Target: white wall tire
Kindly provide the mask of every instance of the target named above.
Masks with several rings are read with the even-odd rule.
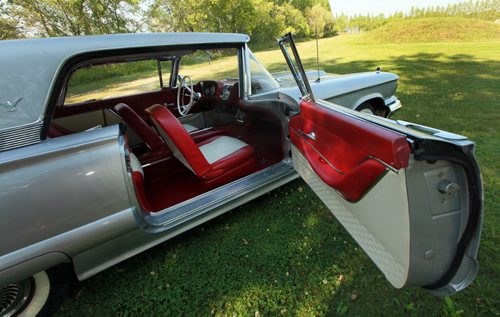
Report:
[[[20,313],[19,316],[24,317],[37,316],[41,311],[47,302],[49,297],[51,285],[49,278],[46,272],[42,271],[32,276],[34,283],[34,288],[33,293],[31,299]]]
[[[28,278],[21,281],[4,286],[0,291],[0,317],[8,317],[12,316],[29,317],[37,316],[39,317],[52,315],[57,309],[62,302],[63,296],[68,290],[71,283],[71,279],[66,270],[62,269],[58,270],[54,269],[39,272]]]

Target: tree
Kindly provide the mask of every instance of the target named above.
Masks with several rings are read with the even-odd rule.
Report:
[[[298,37],[303,37],[308,35],[309,30],[307,21],[302,12],[297,9],[290,4],[286,3],[279,5],[264,1],[258,1],[258,5],[256,7],[257,19],[258,23],[252,34],[252,40],[258,42],[273,41],[278,37],[286,33],[291,32]]]
[[[15,22],[9,19],[4,18],[0,18],[0,40],[13,39],[20,37],[17,26]]]
[[[186,0],[182,1],[160,0],[156,0],[150,8],[150,14],[153,18],[150,24],[150,28],[154,31],[167,29],[168,30],[196,32],[206,31],[219,32],[245,32],[250,33],[256,24],[251,17],[255,15],[254,8],[251,0],[228,0],[224,1],[216,0]]]
[[[80,35],[121,33],[132,32],[136,32],[140,30],[143,24],[141,19],[135,17],[142,17],[142,13],[139,5],[139,0],[13,0],[11,13],[21,21],[21,25],[25,30],[32,31],[38,36],[57,36]]]
[[[272,2],[279,6],[282,6],[286,4],[291,6],[295,8],[304,13],[305,13],[306,9],[308,9],[318,4],[322,6],[324,8],[328,10],[330,10],[329,0],[274,0],[270,2]]]
[[[332,15],[330,11],[318,3],[309,9],[306,10],[306,15],[310,30],[312,34],[315,34],[317,29],[318,36],[322,37],[326,35],[333,35],[334,27],[334,20]]]
[[[9,10],[10,6],[6,1],[0,0],[0,40],[11,39],[20,37],[17,21],[16,21],[9,16]]]
[[[287,31],[291,31],[302,36],[307,34],[308,26],[303,14],[295,7],[287,3],[280,5],[268,0],[186,0],[182,1],[164,0],[156,0],[150,8],[149,14],[151,18],[149,25],[152,31],[168,31],[172,30],[179,31],[210,32],[228,32],[245,33],[251,35],[253,42],[260,42],[274,39]]]

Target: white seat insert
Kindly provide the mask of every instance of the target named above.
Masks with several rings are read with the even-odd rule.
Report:
[[[207,144],[202,145],[199,148],[206,160],[211,164],[231,154],[248,145],[244,142],[238,139],[226,136],[222,136]]]

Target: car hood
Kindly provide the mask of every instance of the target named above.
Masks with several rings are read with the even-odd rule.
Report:
[[[319,77],[311,72],[307,72],[307,76],[310,82],[311,88],[316,99],[328,99],[339,96],[359,90],[398,80],[399,76],[393,73],[376,71],[377,72],[366,72],[342,75],[324,73],[323,71],[324,76],[321,76],[319,81],[315,80]],[[288,76],[282,76],[280,82],[280,91],[292,97],[300,99],[301,95],[299,90],[290,73],[290,81]],[[391,96],[383,96],[386,98]]]

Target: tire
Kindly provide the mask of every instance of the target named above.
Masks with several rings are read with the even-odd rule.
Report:
[[[0,317],[15,316],[34,316],[41,317],[50,316],[58,309],[64,298],[64,295],[68,293],[72,280],[71,275],[67,274],[68,270],[59,268],[59,269],[54,268],[46,271],[42,271],[21,281],[12,283],[4,287],[0,291]]]

